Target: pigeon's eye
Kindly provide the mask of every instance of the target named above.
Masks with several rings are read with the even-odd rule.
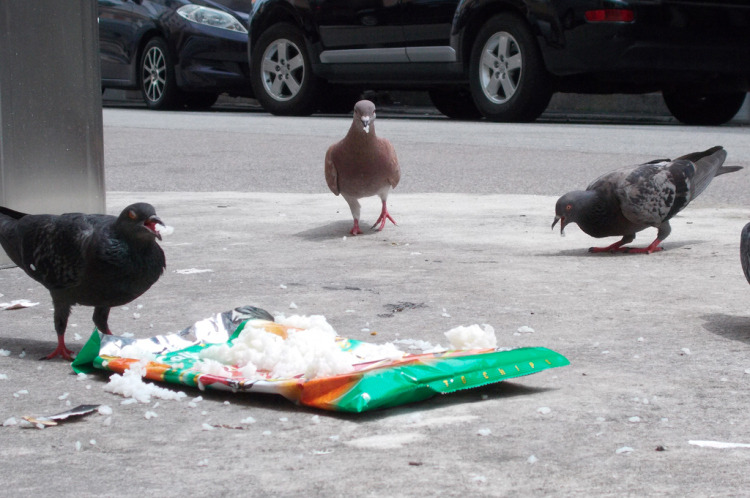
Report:
[[[566,205],[565,209],[566,211],[570,211],[572,209],[572,205],[571,204],[567,204],[569,205]]]
[[[131,220],[135,220],[137,219],[137,215],[135,211],[133,210],[129,210],[128,212],[128,216]]]

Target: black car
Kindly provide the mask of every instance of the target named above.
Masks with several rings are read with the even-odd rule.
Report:
[[[301,115],[313,112],[332,97],[349,98],[356,89],[427,89],[436,108],[450,117],[468,119],[483,117],[496,121],[533,121],[545,110],[553,92],[600,93],[632,93],[661,92],[671,113],[684,123],[714,125],[729,121],[740,108],[750,87],[750,0],[256,0],[250,13],[248,50],[254,94],[266,110],[275,114]]]
[[[165,109],[181,107],[203,108],[211,106],[222,92],[240,96],[252,95],[247,58],[247,33],[246,26],[250,4],[250,0],[98,0],[98,10],[102,88],[140,89],[146,104],[152,109]]]

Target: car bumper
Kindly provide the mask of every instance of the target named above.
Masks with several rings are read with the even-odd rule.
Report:
[[[634,80],[659,82],[688,79],[698,80],[719,75],[728,75],[745,80],[750,74],[750,3],[724,2],[657,1],[647,2],[629,2],[636,16],[633,22],[610,23],[604,22],[586,22],[583,9],[558,17],[558,29],[552,30],[545,38],[543,53],[548,67],[553,74],[570,75],[588,73],[627,75]]]

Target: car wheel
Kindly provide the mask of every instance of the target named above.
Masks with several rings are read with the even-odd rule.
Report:
[[[300,30],[291,24],[281,23],[273,26],[263,33],[252,50],[251,59],[251,81],[256,98],[265,110],[275,115],[308,115],[315,111],[318,103],[318,89],[321,81],[312,73],[311,64],[304,38]]]
[[[720,125],[729,121],[734,117],[742,106],[747,96],[746,92],[706,94],[677,90],[673,91],[663,91],[663,97],[666,105],[672,115],[684,124],[709,126]]]
[[[219,95],[214,93],[183,92],[181,101],[183,105],[189,109],[201,110],[202,109],[207,109],[214,105],[218,99]]]
[[[515,15],[504,13],[493,17],[482,26],[472,48],[469,79],[472,97],[479,111],[489,120],[511,122],[533,121],[546,109],[552,94],[549,75],[544,67],[542,57],[533,35],[523,19]]]
[[[444,89],[432,89],[428,92],[431,100],[436,109],[449,118],[459,120],[476,120],[481,118],[482,114],[477,107],[468,88],[462,88]]]
[[[158,37],[150,40],[146,45],[141,56],[139,69],[141,93],[146,104],[149,108],[159,110],[174,108],[179,102],[180,93],[176,85],[173,62],[166,43],[163,39]]]

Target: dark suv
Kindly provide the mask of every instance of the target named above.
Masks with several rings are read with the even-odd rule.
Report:
[[[672,114],[684,123],[714,125],[729,121],[740,108],[750,87],[750,0],[255,0],[249,21],[249,48],[252,86],[256,97],[267,111],[281,115],[304,115],[337,103],[349,106],[362,89],[426,89],[436,107],[449,117],[467,119],[483,117],[496,121],[534,121],[545,109],[553,92],[602,93],[640,93],[661,91]]]

